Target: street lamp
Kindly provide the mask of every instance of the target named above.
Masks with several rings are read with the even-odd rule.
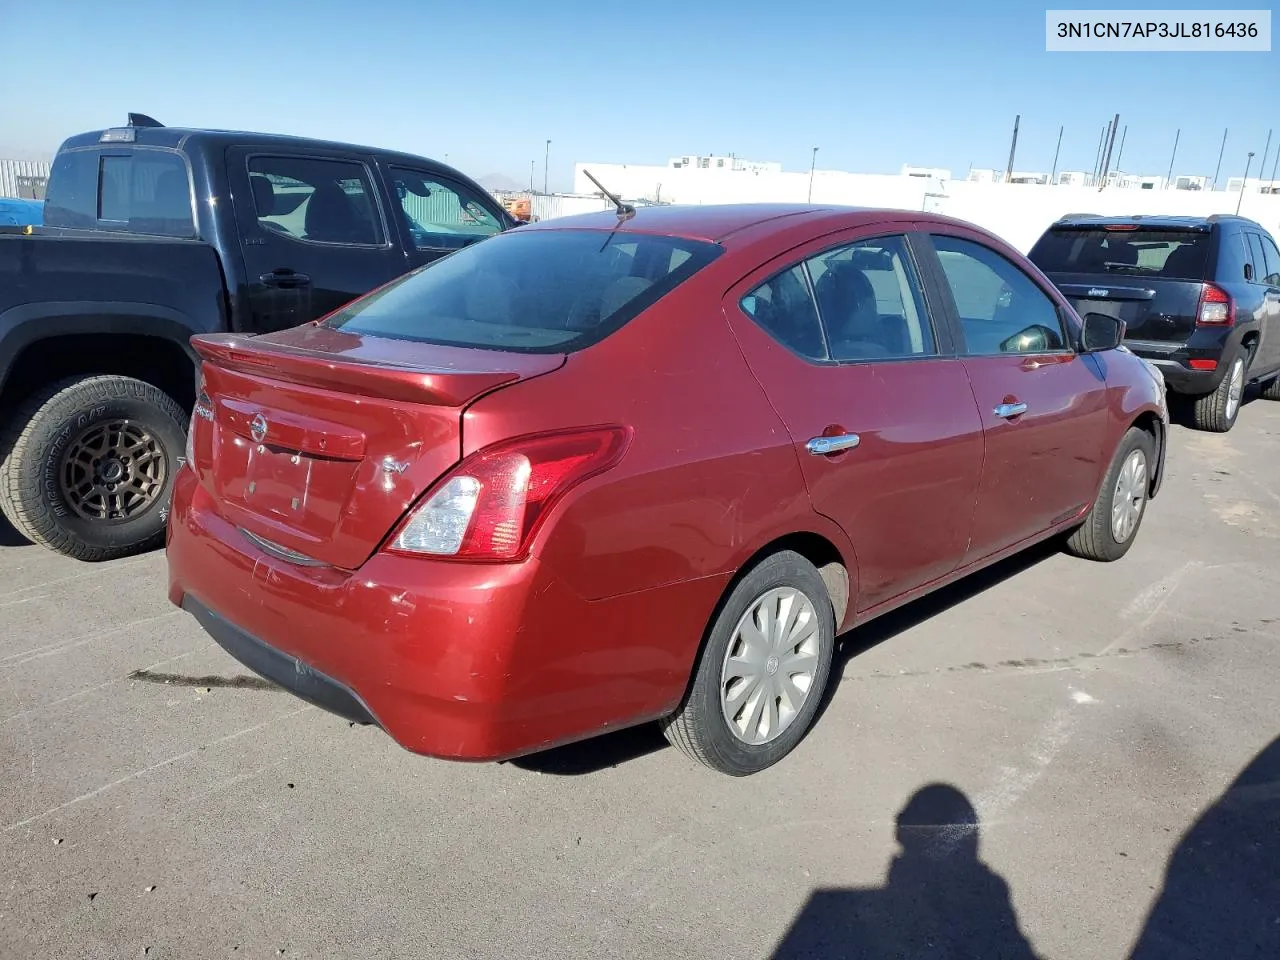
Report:
[[[816,165],[816,158],[819,148],[815,146],[812,150],[811,166],[808,197],[808,202],[811,203],[812,199],[814,176]]]
[[[1244,176],[1241,187],[1240,196],[1238,199],[1236,214],[1239,214],[1243,197],[1247,184],[1247,180],[1252,158],[1255,155],[1253,151],[1247,154],[1247,161]]]
[[[536,161],[531,159],[530,164],[531,168],[530,179],[530,193],[532,194],[534,191],[534,181],[535,169]]]
[[[548,174],[547,170],[549,162],[549,148],[551,144],[551,140],[547,138],[546,142],[544,158],[544,195],[548,194]]]

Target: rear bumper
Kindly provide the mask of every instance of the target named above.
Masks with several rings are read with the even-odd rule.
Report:
[[[1233,328],[1214,329],[1200,328],[1189,342],[1179,343],[1126,339],[1125,346],[1136,355],[1154,364],[1160,371],[1169,390],[1174,393],[1194,396],[1212,393],[1220,384],[1235,350],[1229,339]],[[1196,370],[1191,368],[1191,360],[1215,362],[1213,370]]]
[[[679,583],[605,600],[585,601],[535,559],[515,564],[471,564],[377,555],[356,571],[297,565],[265,553],[220,516],[190,469],[182,469],[175,485],[167,551],[170,601],[193,614],[215,640],[245,665],[307,700],[352,720],[377,723],[407,750],[447,759],[490,760],[512,757],[669,714],[682,698],[705,625],[729,576]]]

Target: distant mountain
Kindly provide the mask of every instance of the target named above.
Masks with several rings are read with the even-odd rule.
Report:
[[[482,186],[491,191],[505,191],[510,192],[525,189],[523,185],[509,177],[496,173],[492,173],[477,178],[477,182]]]

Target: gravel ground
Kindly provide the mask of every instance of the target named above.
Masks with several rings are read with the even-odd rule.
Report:
[[[1254,401],[1228,436],[1174,431],[1168,479],[1127,559],[1101,566],[1039,549],[846,636],[839,686],[814,731],[789,759],[761,775],[737,781],[693,767],[646,727],[504,765],[465,765],[415,758],[376,729],[353,727],[250,677],[165,599],[162,553],[94,567],[56,557],[3,530],[0,552],[0,957],[210,957],[952,957],[1154,958],[1280,956],[1280,652],[1280,404]]]

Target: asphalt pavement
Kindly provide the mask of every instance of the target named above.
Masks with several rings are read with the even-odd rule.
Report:
[[[648,726],[506,764],[461,765],[411,756],[375,728],[354,727],[251,677],[166,600],[162,553],[96,566],[63,559],[0,534],[0,957],[610,958],[941,957],[1167,958],[1280,956],[1280,403],[1249,402],[1230,435],[1174,430],[1167,480],[1127,558],[1102,566],[1040,548],[845,636],[830,705],[796,753],[761,775],[732,780],[689,763]]]

